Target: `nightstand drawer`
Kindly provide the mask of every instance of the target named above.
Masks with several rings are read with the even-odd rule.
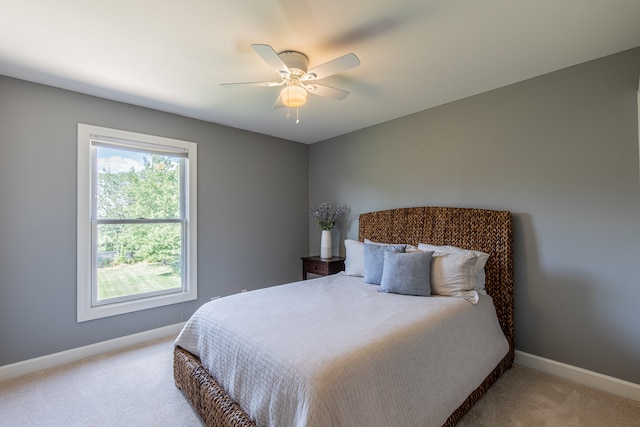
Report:
[[[327,263],[303,260],[303,268],[305,272],[310,273],[321,275],[329,275],[329,264]]]
[[[307,274],[310,273],[322,276],[324,276],[337,273],[345,269],[344,263],[345,257],[333,257],[329,259],[319,258],[321,257],[302,257],[303,264],[302,268],[303,272],[303,279],[307,280]]]

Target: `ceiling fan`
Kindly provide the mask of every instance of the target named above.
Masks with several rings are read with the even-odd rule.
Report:
[[[307,56],[297,51],[287,50],[277,53],[271,46],[264,44],[251,44],[254,51],[273,69],[277,72],[281,80],[273,82],[253,82],[220,84],[224,87],[250,86],[261,87],[268,87],[283,86],[272,108],[279,108],[288,107],[296,109],[306,103],[308,93],[336,100],[343,100],[349,95],[348,91],[316,83],[316,81],[350,69],[361,64],[358,57],[352,53],[344,55],[309,70],[308,65],[309,61]],[[288,111],[287,117],[291,117]],[[297,117],[296,123],[300,123]]]

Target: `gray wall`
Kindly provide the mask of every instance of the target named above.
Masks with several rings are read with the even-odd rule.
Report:
[[[508,210],[515,214],[515,299],[516,345],[518,350],[640,384],[640,198],[638,136],[638,83],[640,75],[640,48],[617,54],[312,145],[310,149],[309,193],[311,202],[329,201],[351,205],[351,216],[334,234],[334,239],[357,238],[357,214],[368,211],[407,206],[453,206]],[[310,249],[319,248],[319,231],[310,224]]]
[[[239,130],[0,76],[0,365],[7,364],[184,321],[202,304],[213,297],[300,279],[300,257],[308,252],[308,146]],[[198,301],[76,324],[76,133],[78,122],[192,141],[198,143]]]

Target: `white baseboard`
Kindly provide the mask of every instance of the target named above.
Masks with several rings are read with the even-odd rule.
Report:
[[[526,367],[553,375],[590,387],[597,389],[619,396],[637,401],[640,401],[640,385],[580,368],[530,354],[516,350],[514,363]]]
[[[44,356],[7,365],[0,366],[0,381],[16,378],[27,374],[81,360],[86,358],[113,351],[122,349],[136,345],[178,334],[186,322],[175,324],[155,329],[113,339]]]

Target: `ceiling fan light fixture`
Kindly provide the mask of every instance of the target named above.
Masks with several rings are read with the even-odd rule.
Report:
[[[350,92],[340,89],[315,83],[316,80],[323,79],[360,65],[360,61],[355,54],[350,53],[324,63],[309,70],[309,58],[301,52],[288,50],[277,53],[270,45],[262,44],[251,44],[252,49],[277,73],[281,80],[277,82],[268,81],[262,82],[226,83],[221,85],[226,87],[239,86],[271,87],[278,86],[282,87],[273,106],[274,109],[287,107],[286,117],[291,118],[290,108],[296,109],[296,123],[299,123],[298,113],[299,107],[306,105],[308,93],[322,97],[337,100],[344,100]]]
[[[302,106],[306,103],[307,97],[307,92],[304,88],[297,84],[289,84],[281,90],[280,95],[283,104],[288,107],[295,108]]]

